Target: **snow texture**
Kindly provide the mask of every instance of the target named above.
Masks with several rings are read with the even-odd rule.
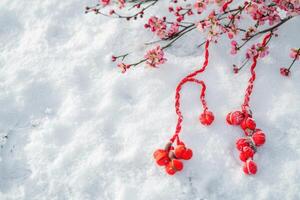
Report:
[[[237,75],[233,74],[231,65],[243,58],[229,56],[228,39],[222,39],[219,44],[210,46],[210,62],[205,75],[199,75],[207,84],[207,99],[209,107],[217,118],[211,127],[204,127],[197,121],[202,109],[198,98],[200,90],[198,86],[191,84],[185,85],[182,94],[182,107],[184,118],[182,137],[186,144],[194,150],[194,158],[186,162],[184,171],[171,177],[155,164],[152,155],[153,151],[166,143],[174,131],[176,120],[174,108],[174,89],[181,78],[198,67],[203,61],[203,48],[196,47],[203,39],[200,32],[195,31],[165,52],[169,61],[158,69],[151,69],[143,66],[135,68],[124,75],[110,61],[110,55],[133,50],[137,51],[135,59],[145,51],[142,40],[151,41],[153,35],[143,29],[143,21],[139,20],[132,23],[83,13],[85,5],[94,5],[94,0],[81,1],[40,0],[19,1],[1,0],[0,5],[0,156],[0,200],[22,199],[27,200],[66,200],[151,200],[172,199],[176,200],[253,199],[284,199],[293,200],[300,199],[300,103],[300,69],[299,62],[295,65],[290,78],[279,75],[279,68],[288,65],[291,61],[288,55],[290,47],[299,47],[300,18],[296,18],[286,23],[270,46],[271,55],[259,62],[254,92],[251,101],[252,108],[259,127],[267,133],[267,143],[259,149],[255,159],[259,168],[258,175],[249,177],[243,174],[235,146],[235,140],[242,135],[241,129],[228,126],[225,122],[225,117],[228,112],[239,108],[249,76],[249,66]],[[144,17],[160,12],[159,8],[152,11]]]

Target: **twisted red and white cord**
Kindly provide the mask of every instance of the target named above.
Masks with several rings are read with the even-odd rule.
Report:
[[[184,84],[188,82],[193,82],[198,84],[202,86],[202,88],[200,96],[200,100],[202,104],[204,110],[205,112],[208,108],[207,109],[207,104],[205,100],[205,96],[206,86],[204,82],[196,79],[194,77],[200,73],[204,72],[208,64],[209,54],[208,47],[209,49],[209,40],[207,40],[205,44],[205,51],[204,62],[201,68],[191,73],[182,79],[179,83],[176,88],[175,101],[175,107],[176,113],[178,117],[177,123],[174,135],[173,135],[170,140],[172,144],[177,138],[177,144],[181,143],[180,142],[179,135],[180,131],[181,133],[183,117],[182,113],[180,109],[180,91],[181,91]]]
[[[252,93],[254,85],[254,82],[256,78],[256,74],[255,69],[257,64],[257,60],[259,56],[258,52],[253,58],[253,62],[250,69],[251,75],[251,76],[248,82],[248,87],[247,87],[244,99],[244,103],[242,105],[242,110],[247,116],[249,113],[249,107],[250,97]],[[271,38],[272,34],[273,33],[268,33],[263,39],[262,43],[262,47],[265,47],[269,39]]]

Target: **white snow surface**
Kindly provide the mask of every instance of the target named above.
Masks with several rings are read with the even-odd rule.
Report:
[[[244,176],[235,146],[235,140],[243,135],[239,128],[228,126],[225,121],[226,113],[240,108],[249,75],[249,66],[236,75],[232,73],[232,64],[242,60],[242,56],[233,57],[229,55],[229,40],[223,38],[219,44],[210,46],[210,61],[207,71],[198,77],[206,81],[208,105],[217,118],[211,127],[204,127],[198,121],[198,117],[202,110],[199,100],[200,87],[191,83],[185,86],[182,92],[182,109],[184,117],[182,137],[188,147],[193,148],[194,156],[191,160],[184,162],[184,170],[174,176],[167,175],[162,168],[156,165],[152,156],[154,150],[163,147],[173,133],[176,121],[174,106],[174,89],[181,78],[198,67],[203,61],[203,48],[195,47],[204,39],[200,32],[195,31],[182,39],[166,52],[168,62],[157,69],[141,66],[131,70],[125,74],[121,74],[115,63],[110,62],[111,55],[134,50],[133,59],[138,59],[146,49],[143,43],[155,39],[151,33],[143,29],[143,19],[132,23],[84,13],[84,6],[95,4],[94,0],[71,0],[67,1],[55,0],[36,0],[22,1],[0,0],[0,162],[0,200],[24,199],[29,200],[69,200],[157,200],[172,199],[176,200],[253,199],[284,199],[293,200],[300,199],[300,62],[295,64],[290,79],[279,75],[279,68],[287,65],[292,61],[288,56],[290,47],[299,47],[300,17],[296,18],[285,24],[270,46],[271,53],[267,58],[260,60],[257,69],[257,78],[251,104],[258,126],[267,133],[267,143],[259,149],[255,159],[260,169],[256,176]],[[155,14],[166,8],[168,0],[158,9],[152,9],[145,17]]]

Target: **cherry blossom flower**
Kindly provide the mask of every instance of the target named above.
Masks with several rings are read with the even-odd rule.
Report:
[[[121,69],[122,73],[125,73],[127,70],[128,69],[132,66],[129,64],[122,63],[118,63],[118,65],[117,66]]]
[[[195,9],[197,10],[198,14],[202,13],[206,8],[206,3],[202,1],[204,0],[197,0],[195,4],[194,5]]]
[[[259,42],[256,46],[260,57],[262,58],[268,55],[269,53],[269,47],[267,46],[262,46],[261,42],[260,44]]]
[[[249,59],[255,57],[258,53],[257,48],[256,50],[256,46],[254,43],[249,49],[248,47],[246,54],[246,58]]]
[[[110,4],[110,0],[100,0],[100,3],[105,6]]]
[[[262,46],[262,44],[261,43],[255,44],[253,44],[248,50],[247,48],[246,57],[248,59],[255,57],[257,55],[262,58],[269,54],[269,47],[267,46]]]
[[[173,23],[168,31],[167,35],[168,33],[168,37],[172,37],[173,36],[177,33],[178,33],[179,29],[179,24],[177,23]]]
[[[280,74],[283,76],[289,76],[290,74],[290,70],[287,68],[284,67],[280,68]]]
[[[236,75],[239,71],[239,67],[234,64],[233,65],[233,71]]]
[[[294,59],[299,60],[300,56],[300,47],[299,49],[293,48],[292,48],[290,53],[289,56]]]
[[[153,49],[149,50],[145,56],[146,60],[147,58],[146,64],[151,67],[156,67],[161,64],[165,63],[166,59],[164,57],[164,53],[160,46],[158,46]]]
[[[279,8],[287,12],[286,14],[287,16],[291,16],[300,15],[300,1],[298,0],[273,0],[274,4],[275,2]]]
[[[238,44],[235,40],[232,40],[231,43],[231,49],[230,53],[233,55],[237,53],[238,47],[237,48]]]
[[[120,10],[121,9],[125,7],[125,0],[118,0]]]
[[[151,31],[157,33],[155,34],[161,38],[164,38],[166,35],[166,29],[167,27],[165,21],[158,18],[154,16],[152,17],[150,17],[147,24],[144,25],[145,28],[150,28]]]
[[[207,21],[202,21],[197,24],[197,28],[200,32],[204,32],[204,31],[208,26],[210,23]]]
[[[235,25],[232,25],[228,31],[227,32],[228,37],[229,39],[233,39],[233,37],[237,35],[239,32]]]

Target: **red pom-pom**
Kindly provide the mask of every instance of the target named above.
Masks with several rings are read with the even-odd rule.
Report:
[[[241,126],[242,129],[246,131],[247,129],[254,130],[255,130],[256,126],[255,120],[252,118],[249,117],[247,118],[246,119],[242,121]]]
[[[263,145],[265,142],[265,134],[260,130],[259,130],[255,132],[252,136],[253,141],[256,147],[257,145],[257,147]]]
[[[170,175],[174,175],[176,172],[176,171],[173,167],[172,163],[170,161],[165,167],[165,171]]]
[[[245,118],[244,114],[240,111],[236,111],[228,113],[226,118],[227,122],[231,125],[240,125],[244,119]]]
[[[182,161],[181,161],[177,159],[173,159],[171,162],[173,167],[176,171],[181,171],[183,169],[183,165]]]
[[[177,171],[181,171],[183,168],[183,164],[180,160],[176,159],[173,159],[172,161],[168,163],[165,167],[166,172],[170,175],[174,175]]]
[[[247,147],[247,146],[243,148],[240,154],[240,160],[245,162],[246,161],[250,158],[252,159],[254,155],[255,152],[254,151],[251,147]]]
[[[183,155],[186,151],[186,149],[185,145],[180,145],[176,146],[176,147],[174,152],[176,157],[177,158],[182,159]]]
[[[243,167],[243,171],[247,174],[249,175],[254,174],[252,175],[256,174],[257,170],[257,166],[255,162],[253,160],[249,160],[247,161],[246,161]]]
[[[242,151],[244,147],[249,147],[250,145],[248,139],[245,138],[241,138],[237,140],[236,144],[236,148],[240,151]]]
[[[169,159],[167,151],[160,149],[159,149],[155,151],[153,155],[155,160],[156,160],[156,162],[159,166],[163,166],[168,164],[170,161],[170,159]]]
[[[209,126],[207,125],[210,125],[214,120],[214,116],[212,112],[210,111],[206,111],[200,115],[199,119],[201,123],[201,124]]]
[[[183,154],[181,158],[185,160],[187,160],[191,159],[193,155],[193,151],[191,149],[187,149]]]

